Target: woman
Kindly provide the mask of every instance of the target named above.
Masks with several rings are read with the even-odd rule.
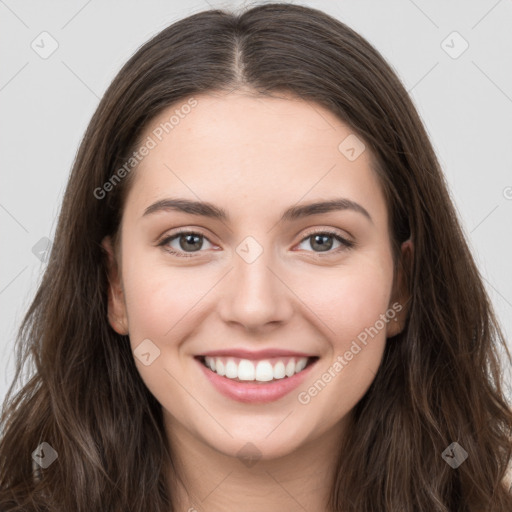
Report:
[[[456,216],[440,167],[419,117],[398,78],[376,50],[346,25],[313,8],[269,3],[236,15],[216,10],[199,13],[171,25],[139,49],[117,75],[92,118],[71,173],[46,274],[20,330],[18,371],[31,358],[37,367],[30,381],[5,403],[0,454],[0,508],[4,511],[117,511],[224,510],[397,511],[509,511],[512,505],[506,473],[511,457],[512,414],[503,393],[498,352],[506,344]]]

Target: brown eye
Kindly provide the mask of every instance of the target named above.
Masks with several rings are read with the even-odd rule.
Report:
[[[347,240],[334,232],[324,231],[319,231],[317,232],[311,233],[301,241],[301,244],[308,241],[311,248],[313,248],[313,252],[323,253],[328,252],[329,254],[334,253],[347,248],[352,248],[355,244],[352,242]],[[338,242],[340,245],[331,251],[335,242]]]
[[[189,231],[182,231],[167,237],[158,245],[164,247],[165,250],[174,255],[188,257],[195,256],[190,253],[200,252],[204,245],[204,240],[211,244],[207,238],[200,233]],[[170,244],[174,242],[174,246]]]

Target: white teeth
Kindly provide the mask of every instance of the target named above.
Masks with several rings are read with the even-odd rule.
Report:
[[[285,366],[283,362],[279,360],[274,366],[273,374],[275,379],[281,379],[285,377]]]
[[[242,359],[238,365],[238,376],[237,374],[239,380],[245,380],[247,381],[254,380],[255,376],[255,369],[254,365],[251,361]]]
[[[232,360],[228,360],[227,364],[226,365],[226,371],[225,376],[229,378],[233,378],[233,379],[238,377],[238,365]]]
[[[222,376],[226,375],[225,374],[225,366],[223,362],[219,359],[214,362],[215,368],[210,368],[214,371],[219,375]]]
[[[257,362],[256,373],[256,380],[261,381],[269,381],[273,380],[274,376],[273,368],[269,361],[264,361]]]
[[[303,370],[305,367],[307,363],[307,359],[305,358],[301,358],[303,359],[300,359],[296,366],[295,371],[297,373]]]
[[[297,373],[301,372],[307,366],[308,358],[289,358],[266,360],[254,361],[246,359],[238,359],[223,357],[212,357],[206,356],[204,360],[206,366],[219,375],[232,379],[237,379],[241,381],[251,381],[268,382],[277,379],[282,379],[286,377],[290,377]]]

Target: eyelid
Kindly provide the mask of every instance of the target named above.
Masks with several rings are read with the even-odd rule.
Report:
[[[181,234],[194,234],[199,235],[206,239],[211,243],[215,245],[211,240],[212,237],[208,234],[206,234],[205,229],[191,226],[189,227],[182,227],[173,229],[165,232],[163,235],[159,236],[156,242],[156,245],[160,245],[160,244],[176,237]]]
[[[333,236],[336,236],[342,239],[351,244],[355,245],[356,243],[352,236],[347,231],[343,232],[337,228],[327,227],[314,227],[316,228],[307,229],[304,236],[302,237],[301,242],[307,238],[315,234],[329,234]],[[347,238],[346,234],[349,235]]]

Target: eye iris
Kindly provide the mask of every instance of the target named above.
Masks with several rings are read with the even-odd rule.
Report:
[[[180,248],[184,250],[188,250],[190,249],[194,251],[200,249],[202,245],[202,237],[201,235],[193,234],[187,234],[183,235],[180,235],[179,239],[180,241]],[[196,240],[195,244],[197,245],[199,240],[199,247],[194,247],[194,242],[191,240],[195,239]],[[183,243],[182,242],[184,238],[187,242]]]
[[[316,234],[312,236],[312,241],[311,245],[314,249],[318,247],[320,251],[327,251],[332,248],[333,243],[332,241],[332,237],[331,235],[323,234]],[[325,239],[330,239],[330,243],[325,246]],[[321,244],[324,244],[324,245],[317,244],[317,239],[321,239],[322,240]]]

